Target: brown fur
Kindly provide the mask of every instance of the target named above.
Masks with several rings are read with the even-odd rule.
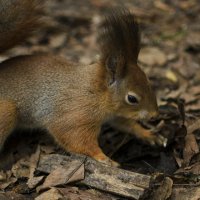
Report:
[[[136,28],[133,16],[128,11],[124,12],[115,13],[106,21],[103,27],[107,29],[109,24],[109,31],[105,32],[105,36],[101,36],[101,43],[105,47],[101,48],[102,57],[99,62],[92,65],[84,66],[77,64],[68,63],[65,59],[57,56],[48,55],[40,56],[23,56],[10,59],[0,64],[0,120],[1,124],[0,133],[0,146],[2,146],[6,138],[14,128],[21,128],[25,127],[34,128],[42,128],[47,130],[54,136],[55,140],[67,150],[88,155],[103,162],[113,162],[108,159],[99,147],[97,141],[101,126],[105,121],[109,121],[114,124],[118,128],[133,134],[136,129],[139,132],[135,134],[144,139],[156,141],[156,137],[151,134],[138,129],[135,120],[141,118],[140,113],[141,110],[146,110],[149,118],[157,113],[157,106],[155,96],[150,86],[148,79],[142,70],[138,67],[136,59],[139,51],[138,30],[136,29],[134,33],[130,32]],[[141,100],[137,106],[128,105],[125,101],[125,96],[130,90],[140,95]],[[107,39],[106,34],[114,42],[112,46]],[[123,57],[123,62],[112,62],[116,57],[118,61]],[[28,0],[24,0],[22,6],[25,6]],[[133,59],[131,59],[131,50],[133,50]],[[121,38],[119,44],[115,39]],[[12,13],[12,5],[8,11]],[[7,15],[2,16],[6,19],[2,19],[6,21]],[[117,27],[121,29],[115,33]],[[107,47],[108,51],[103,51]],[[108,57],[112,60],[108,62]],[[16,39],[12,42],[16,43]]]
[[[2,52],[24,41],[35,29],[37,27],[41,24],[39,18],[39,13],[41,12],[42,8],[42,1],[38,0],[0,0],[0,52]]]

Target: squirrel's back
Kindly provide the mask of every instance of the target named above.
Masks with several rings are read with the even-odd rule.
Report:
[[[3,52],[24,41],[26,37],[28,37],[32,32],[35,28],[37,28],[40,23],[39,16],[39,14],[42,10],[42,1],[38,0],[0,0],[0,52]]]

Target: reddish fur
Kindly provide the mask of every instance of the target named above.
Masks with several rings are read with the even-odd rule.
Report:
[[[15,104],[13,102],[0,100],[0,141],[1,141],[0,143],[4,143],[8,135],[6,134],[9,133],[15,128],[17,121],[17,113]],[[2,148],[1,144],[0,146],[0,150]]]
[[[101,51],[101,58],[99,62],[92,65],[82,66],[79,64],[70,63],[63,58],[56,56],[23,56],[10,59],[0,64],[0,145],[1,147],[10,133],[15,127],[45,128],[52,134],[57,142],[67,150],[88,155],[103,162],[110,162],[115,165],[102,151],[98,144],[98,137],[101,126],[105,121],[111,121],[120,130],[134,134],[139,137],[146,140],[156,140],[151,133],[139,128],[136,124],[135,120],[139,119],[139,111],[145,109],[148,113],[148,117],[153,116],[157,111],[156,99],[145,74],[139,67],[136,60],[139,52],[139,41],[138,31],[132,34],[132,28],[138,28],[132,21],[133,15],[124,11],[111,17],[108,24],[114,27],[114,24],[121,28],[121,32],[116,32],[111,28],[108,36],[121,37],[121,45],[123,49],[123,60],[114,43],[111,47],[105,36],[101,37],[101,43],[104,42]],[[0,23],[0,51],[3,51],[22,41],[26,33],[33,29],[38,22],[35,14],[38,9],[38,0],[14,0],[20,6],[13,9],[12,5],[8,6],[6,12],[0,15],[3,21],[8,21],[8,25],[12,27],[13,22],[13,29],[6,30],[6,35],[1,33],[4,28]],[[136,108],[125,103],[124,99],[128,91],[132,91],[141,96],[141,102]],[[11,21],[17,15],[22,15],[22,21]],[[132,60],[131,51],[135,49]],[[20,12],[25,11],[24,15]],[[132,42],[133,38],[137,41]],[[28,17],[26,22],[26,13]],[[124,40],[123,36],[127,36]],[[117,41],[113,41],[118,45]],[[104,48],[108,49],[104,52]]]

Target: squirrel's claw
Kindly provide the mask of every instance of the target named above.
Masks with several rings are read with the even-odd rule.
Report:
[[[150,134],[149,135],[149,136],[145,138],[148,143],[152,146],[158,145],[161,146],[166,147],[167,145],[168,139],[162,136],[163,135],[159,135],[152,133]]]
[[[163,146],[164,147],[168,146],[167,145],[168,139],[164,137],[161,135],[157,135],[158,139],[156,140],[158,140],[158,144]]]

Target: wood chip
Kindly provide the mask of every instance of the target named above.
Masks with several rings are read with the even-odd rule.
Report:
[[[129,198],[139,199],[144,195],[145,191],[149,188],[151,181],[151,176],[149,176],[120,169],[108,166],[98,162],[88,157],[85,163],[85,179],[78,183],[82,184],[101,190],[112,193]],[[77,155],[66,156],[55,154],[45,155],[40,159],[37,170],[43,172],[47,173],[51,173],[61,165],[65,166],[68,162],[68,165],[75,160],[83,161],[85,157]]]

